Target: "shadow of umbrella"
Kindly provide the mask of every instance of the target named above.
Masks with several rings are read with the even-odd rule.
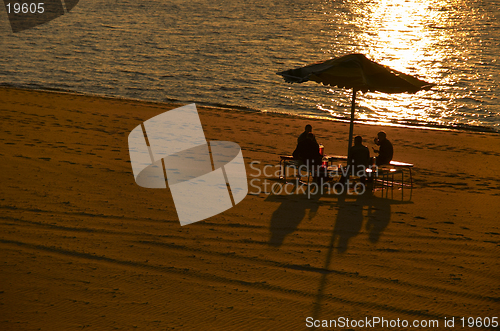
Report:
[[[350,202],[345,201],[345,195],[339,197],[338,204],[338,211],[333,233],[333,243],[338,239],[336,246],[339,253],[343,253],[347,250],[349,239],[358,235],[362,228],[362,224],[364,219],[363,214],[363,204],[358,203],[358,199],[354,201]]]
[[[277,73],[283,77],[287,82],[294,83],[301,83],[309,81],[313,81],[326,85],[349,89],[353,89],[351,107],[350,125],[348,147],[348,154],[352,143],[353,129],[356,95],[357,91],[367,92],[369,91],[373,92],[377,91],[387,93],[415,93],[421,90],[427,90],[436,84],[426,82],[415,77],[395,70],[367,59],[365,55],[361,54],[350,54],[337,58],[335,58],[298,68],[284,71]]]
[[[312,316],[314,320],[318,319],[320,314],[322,302],[326,295],[325,291],[328,275],[332,273],[330,269],[335,248],[335,246],[340,254],[347,252],[349,240],[359,234],[365,217],[367,218],[366,228],[369,232],[369,241],[375,243],[379,240],[382,233],[390,222],[391,216],[391,205],[396,204],[413,204],[413,201],[401,201],[375,197],[370,193],[358,196],[355,200],[349,201],[346,200],[346,195],[339,196],[337,203],[339,209],[337,215],[337,217],[330,241],[323,268],[321,268],[322,274],[319,284],[318,291],[313,307],[313,311]],[[366,216],[363,215],[364,207],[367,207],[367,211]],[[337,240],[337,245],[334,244]]]

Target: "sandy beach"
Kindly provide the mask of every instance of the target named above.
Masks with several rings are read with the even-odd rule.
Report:
[[[424,323],[439,321],[438,330],[452,319],[457,330],[468,317],[500,320],[500,223],[500,138],[499,134],[356,125],[354,134],[363,136],[371,150],[373,137],[383,128],[395,147],[394,160],[414,163],[412,199],[402,198],[398,189],[392,197],[324,194],[309,198],[302,194],[276,196],[252,190],[243,201],[230,210],[201,222],[180,227],[170,190],[139,188],[132,174],[127,142],[129,132],[143,121],[181,105],[128,100],[0,87],[1,138],[0,143],[2,190],[0,197],[1,222],[0,241],[0,330],[287,330],[334,329],[310,327],[307,321],[376,318]],[[276,166],[280,155],[290,155],[304,126],[311,123],[318,140],[324,144],[327,154],[346,154],[348,124],[265,113],[248,112],[197,106],[207,139],[231,141],[240,144],[250,178],[265,179],[249,166],[251,162]]]

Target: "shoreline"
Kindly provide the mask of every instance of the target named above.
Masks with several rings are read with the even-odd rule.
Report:
[[[344,119],[317,115],[296,114],[284,112],[264,110],[232,105],[192,101],[188,101],[184,102],[180,100],[167,98],[163,101],[151,100],[117,96],[87,93],[70,90],[42,87],[37,88],[17,86],[9,84],[0,84],[0,88],[7,88],[31,91],[37,91],[70,94],[108,99],[127,100],[133,100],[139,102],[170,105],[171,104],[178,106],[193,103],[206,108],[225,109],[233,111],[254,112],[269,114],[273,114],[278,116],[293,117],[304,119],[308,119],[324,121],[329,121],[337,123],[349,123],[349,118]],[[449,125],[433,123],[426,123],[426,122],[410,124],[398,123],[377,123],[370,120],[362,121],[358,119],[354,121],[355,125],[366,125],[382,127],[407,128],[411,129],[444,131],[455,132],[470,132],[483,133],[500,134],[500,127],[497,129],[493,127],[466,125],[468,124]]]

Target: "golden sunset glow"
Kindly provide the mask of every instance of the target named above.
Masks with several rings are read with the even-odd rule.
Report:
[[[364,22],[366,32],[363,37],[368,45],[378,45],[378,47],[367,47],[367,56],[394,69],[428,79],[434,76],[429,69],[433,66],[421,66],[422,62],[432,62],[436,60],[437,55],[431,46],[439,41],[438,36],[431,31],[442,24],[440,19],[429,10],[430,1],[385,0],[380,2],[368,16]],[[395,115],[407,119],[417,119],[427,115],[425,109],[412,109],[412,103],[413,95],[403,94],[382,96],[378,94],[360,99],[360,106],[372,109],[380,109],[379,117],[387,118],[386,122]],[[432,103],[429,99],[426,107],[432,107]],[[359,119],[367,116],[360,113]]]
[[[384,47],[382,48],[371,48],[368,55],[374,58],[385,58],[384,64],[388,65],[398,70],[405,70],[416,60],[423,57],[427,48],[434,40],[425,34],[425,20],[427,12],[426,6],[418,2],[410,2],[398,0],[387,0],[381,2],[367,20],[373,24],[367,36],[369,41],[372,35],[372,42],[376,42]]]
[[[360,31],[352,31],[352,37],[358,44],[355,51],[366,54],[368,58],[394,69],[438,84],[437,89],[445,90],[443,84],[452,84],[458,77],[443,75],[442,60],[449,58],[467,59],[467,49],[455,44],[467,36],[467,31],[456,32],[456,26],[462,23],[457,17],[454,8],[462,8],[468,6],[462,1],[444,1],[422,0],[416,1],[394,0],[385,0],[363,7],[363,15],[356,15],[353,22]],[[454,114],[456,109],[447,107],[435,100],[440,98],[435,92],[420,92],[416,95],[408,94],[395,94],[371,93],[358,96],[356,118],[365,121],[373,120],[374,111],[378,122],[388,124],[400,119],[407,121],[425,121],[440,124],[442,119]],[[340,91],[346,98],[341,104],[337,102],[337,106],[345,106],[349,99],[349,92]],[[329,109],[328,105],[318,107],[333,114],[335,110]],[[333,88],[329,92],[338,94],[340,90]],[[439,105],[439,112],[432,110]],[[464,98],[468,92],[464,91]]]

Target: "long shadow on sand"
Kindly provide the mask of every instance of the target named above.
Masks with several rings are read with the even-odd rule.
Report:
[[[281,202],[280,206],[276,209],[271,218],[270,227],[271,237],[269,241],[269,245],[277,247],[281,246],[286,236],[295,231],[300,223],[306,216],[306,212],[308,211],[307,216],[309,219],[313,219],[321,203],[319,200],[321,195],[311,195],[309,199],[306,194],[299,194],[297,195],[290,195],[282,196],[270,195],[265,201]]]
[[[330,195],[321,202],[322,195],[312,195],[308,198],[306,194],[292,195],[270,195],[265,201],[282,202],[272,216],[270,224],[271,237],[269,241],[269,245],[278,247],[282,245],[286,236],[296,231],[301,221],[307,217],[313,219],[319,207],[323,205],[329,206],[332,210],[337,208],[337,214],[333,231],[332,231],[323,268],[300,266],[301,270],[314,272],[322,274],[313,308],[312,318],[319,319],[322,302],[327,294],[324,293],[327,283],[327,275],[337,272],[330,269],[334,252],[341,254],[347,251],[350,240],[361,232],[364,220],[366,219],[365,228],[368,232],[368,240],[373,243],[378,242],[383,232],[390,223],[391,215],[391,205],[414,203],[410,201],[401,201],[380,197],[373,196],[371,192],[361,195],[354,196],[344,195],[334,196]]]
[[[339,253],[344,253],[348,247],[349,240],[361,232],[364,217],[363,212],[366,206],[367,210],[366,216],[367,220],[365,227],[368,230],[370,242],[375,243],[379,240],[382,233],[389,224],[391,216],[391,205],[396,204],[403,204],[414,203],[410,201],[400,201],[376,197],[369,193],[359,196],[353,200],[349,199],[344,195],[339,197],[337,202],[338,210],[337,217],[326,256],[321,279],[319,285],[312,316],[315,320],[319,318],[322,302],[325,296],[324,292],[327,284],[327,277],[329,273],[335,247]]]
[[[330,247],[336,247],[339,253],[344,253],[347,249],[350,238],[357,236],[361,231],[365,216],[367,221],[365,226],[369,233],[369,238],[370,242],[375,243],[379,240],[382,233],[389,224],[391,216],[391,204],[396,203],[402,203],[392,200],[374,197],[370,194],[367,194],[347,199],[346,195],[339,196],[337,203],[338,211]],[[366,208],[366,217],[363,213]],[[336,246],[333,244],[336,242]]]
[[[337,200],[332,200],[330,194],[328,200],[320,201],[323,196],[319,194],[315,195],[311,194],[309,198],[306,194],[282,195],[269,195],[266,200],[268,202],[280,202],[279,207],[274,212],[271,218],[270,227],[270,236],[269,245],[277,247],[281,246],[286,236],[296,231],[299,225],[306,217],[310,220],[314,218],[320,205],[327,205],[338,210],[330,245],[331,248],[336,248],[339,253],[345,252],[348,247],[349,240],[359,234],[362,228],[364,219],[368,219],[365,226],[369,233],[369,238],[370,242],[374,243],[378,241],[382,233],[389,224],[391,216],[391,204],[411,203],[382,198],[375,197],[370,193],[362,195],[352,196],[342,195],[334,196]]]

